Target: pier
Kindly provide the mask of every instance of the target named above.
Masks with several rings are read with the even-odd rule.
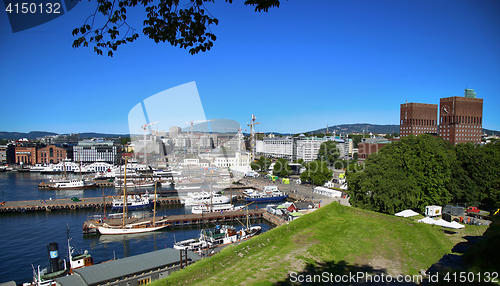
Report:
[[[157,217],[157,220],[164,222],[170,225],[170,227],[179,227],[204,224],[216,224],[240,220],[243,223],[246,219],[248,213],[248,218],[251,219],[263,218],[263,214],[267,211],[264,209],[249,209],[248,211],[244,210],[225,212],[221,213],[191,214],[166,216],[162,217]],[[122,225],[122,218],[105,219],[105,222],[99,218],[85,221],[83,225],[83,234],[93,234],[98,233],[97,228],[105,223],[109,225]],[[124,224],[136,224],[151,221],[152,217],[147,217],[143,218],[127,218]]]
[[[108,196],[103,202],[103,197],[85,198],[75,201],[69,198],[65,199],[41,200],[15,201],[11,201],[1,202],[0,208],[0,212],[4,213],[36,211],[72,210],[75,209],[89,209],[98,207],[102,208],[106,203],[106,207],[111,207],[112,203],[111,202],[113,197]],[[182,203],[179,197],[173,197],[163,198],[159,197],[156,202],[161,205],[163,204],[178,205]]]

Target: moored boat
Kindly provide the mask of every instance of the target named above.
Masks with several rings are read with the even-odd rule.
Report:
[[[146,208],[151,206],[152,205],[152,201],[150,201],[148,192],[147,194],[141,195],[127,195],[126,203],[127,205],[127,209],[129,210],[133,210]],[[113,199],[111,209],[123,209],[124,204],[125,200],[124,201],[123,196],[121,196],[121,197]]]
[[[66,179],[62,179],[64,180],[59,180],[55,181],[52,185],[48,185],[49,189],[60,190],[83,189],[86,188],[94,188],[97,184],[93,181],[88,181],[84,179],[72,179],[70,180]]]
[[[142,221],[137,223],[133,223],[127,224],[125,222],[128,215],[128,203],[127,201],[128,197],[126,191],[126,183],[127,169],[125,169],[124,178],[123,197],[122,209],[123,217],[122,224],[115,226],[104,223],[100,226],[98,228],[99,233],[103,235],[109,235],[130,234],[139,233],[150,232],[162,229],[171,225],[165,217],[160,218],[160,220],[156,221],[156,199],[154,200],[153,205],[154,207],[152,221]],[[149,195],[144,195],[139,198],[143,198],[149,202]],[[156,188],[155,186],[155,190],[154,197],[156,198]],[[127,162],[124,163],[127,165]]]
[[[202,230],[198,238],[185,240],[174,243],[173,249],[183,250],[186,249],[195,252],[199,252],[221,246],[230,244],[251,238],[261,232],[261,226],[255,226],[247,227],[237,230],[236,227],[227,225],[217,225],[212,229]]]
[[[192,209],[192,213],[195,214],[200,214],[216,212],[220,212],[235,211],[241,210],[245,207],[243,206],[235,207],[234,205],[230,204],[221,204],[217,205],[201,205],[193,206]]]
[[[264,191],[257,191],[249,194],[245,197],[245,201],[250,202],[275,202],[284,200],[289,197],[288,196],[288,195],[280,191],[279,190],[277,186],[265,186],[263,190]]]
[[[221,194],[212,192],[213,193],[211,193],[203,191],[201,192],[190,192],[186,197],[182,197],[181,200],[184,205],[187,206],[210,204],[212,205],[221,204],[225,204],[230,203],[231,200],[230,197],[222,195]]]

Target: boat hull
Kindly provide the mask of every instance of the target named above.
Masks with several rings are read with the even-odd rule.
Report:
[[[248,197],[245,198],[245,201],[250,202],[275,202],[282,201],[288,198],[288,195],[282,195],[284,196],[266,197],[260,197],[256,198]]]
[[[153,202],[148,203],[150,204],[138,205],[127,206],[128,211],[129,210],[137,210],[147,208],[152,206],[153,204]],[[111,210],[119,210],[123,209],[123,206],[112,206]]]
[[[168,227],[168,225],[161,225],[163,226],[152,227],[148,227],[140,228],[142,227],[136,228],[114,228],[98,227],[98,230],[100,234],[105,235],[111,235],[128,234],[132,234],[150,232],[159,230]]]

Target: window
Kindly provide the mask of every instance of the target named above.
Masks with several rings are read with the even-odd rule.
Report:
[[[53,157],[54,156],[53,153],[53,149],[54,148],[50,147],[49,152],[49,157]]]

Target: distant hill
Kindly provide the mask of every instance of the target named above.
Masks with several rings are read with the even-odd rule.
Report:
[[[344,134],[359,133],[363,133],[363,129],[365,134],[373,133],[376,134],[399,133],[399,125],[380,125],[365,123],[360,123],[356,124],[347,124],[331,126],[328,129],[331,134],[335,131],[336,135],[340,133]],[[493,133],[496,134],[500,134],[500,132],[498,131],[486,129],[483,128],[483,133],[490,135]],[[325,133],[327,128],[322,128],[313,131],[309,131],[308,134],[315,133]]]
[[[31,140],[49,135],[51,136],[55,135],[59,135],[58,133],[42,131],[32,131],[28,133],[16,132],[0,132],[0,139],[9,139],[9,140],[26,138]],[[81,139],[97,137],[107,138],[126,137],[130,136],[127,134],[111,134],[99,133],[90,132],[86,133],[79,133]],[[68,134],[60,134],[63,135],[70,135]]]

